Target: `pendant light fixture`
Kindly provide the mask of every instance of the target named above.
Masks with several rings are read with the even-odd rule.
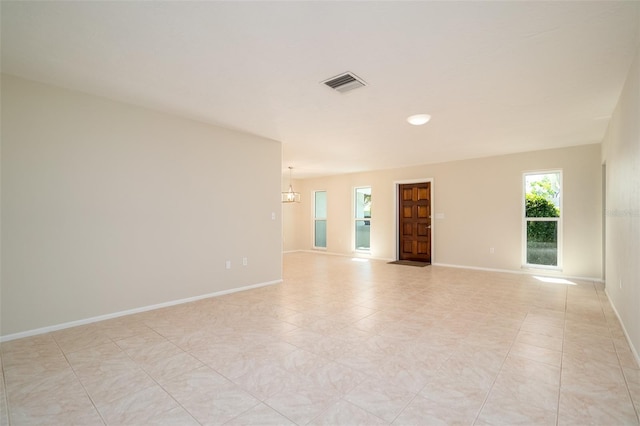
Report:
[[[291,179],[292,171],[293,167],[289,166],[289,188],[287,192],[282,192],[282,203],[292,203],[297,202],[298,204],[301,200],[300,193],[294,191],[291,183]]]

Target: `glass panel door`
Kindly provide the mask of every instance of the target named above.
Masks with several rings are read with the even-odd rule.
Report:
[[[326,221],[327,215],[327,196],[326,191],[314,191],[314,248],[327,248],[327,225]]]
[[[370,238],[371,216],[371,188],[368,187],[355,188],[355,249],[359,251],[370,251]]]

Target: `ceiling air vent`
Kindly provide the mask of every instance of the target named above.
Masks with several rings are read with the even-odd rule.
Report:
[[[343,93],[366,85],[366,83],[361,79],[354,74],[349,72],[347,72],[321,82],[333,89],[339,92]]]

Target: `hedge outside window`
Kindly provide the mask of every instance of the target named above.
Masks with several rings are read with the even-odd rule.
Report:
[[[524,261],[526,266],[560,267],[561,217],[561,171],[539,173],[528,173],[524,174],[525,196],[525,208],[524,233],[526,239]]]

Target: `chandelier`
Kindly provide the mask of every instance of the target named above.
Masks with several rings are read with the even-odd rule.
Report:
[[[282,203],[293,203],[295,202],[299,203],[301,200],[300,193],[294,191],[291,183],[291,179],[292,171],[293,167],[289,166],[289,187],[288,191],[284,192],[282,192]]]

